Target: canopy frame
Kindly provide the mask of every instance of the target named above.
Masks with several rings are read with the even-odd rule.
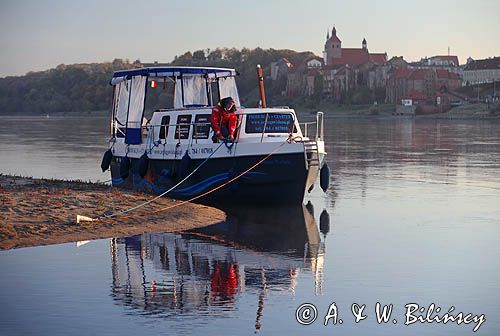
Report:
[[[174,82],[174,108],[209,107],[215,104],[214,100],[212,83],[216,82],[217,92],[217,100],[231,95],[237,106],[241,106],[239,99],[235,78],[239,74],[233,69],[205,67],[151,67],[145,68],[116,71],[109,83],[114,86],[114,94],[112,112],[112,123],[115,127],[115,136],[125,136],[126,144],[141,144],[140,128],[144,116],[149,79],[168,78]]]

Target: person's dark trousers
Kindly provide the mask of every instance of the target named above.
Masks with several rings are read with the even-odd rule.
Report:
[[[223,125],[221,125],[220,129],[223,137],[226,138],[229,136],[229,130],[227,126]],[[214,132],[214,136],[213,134],[212,139],[214,143],[218,143],[219,141],[216,134]]]

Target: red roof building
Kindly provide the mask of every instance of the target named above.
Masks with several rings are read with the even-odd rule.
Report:
[[[415,101],[424,101],[433,102],[436,94],[442,92],[454,91],[460,86],[461,80],[459,75],[444,69],[426,68],[396,68],[391,73],[388,80],[386,90],[386,98],[387,102],[398,104],[404,99],[411,99]]]
[[[427,100],[427,96],[425,95],[421,92],[414,89],[411,89],[408,93],[403,96],[402,95],[402,99],[410,99],[414,102],[423,102]]]
[[[356,66],[367,62],[371,62],[378,65],[384,64],[387,60],[387,53],[369,53],[367,46],[366,38],[362,40],[362,48],[342,48],[342,43],[336,34],[335,26],[332,30],[332,36],[327,35],[327,40],[325,44],[324,54],[325,64],[327,65],[343,65]]]
[[[450,65],[452,65],[458,67],[459,65],[459,61],[457,56],[451,55],[440,55],[432,57],[429,59],[437,62],[441,61],[443,63],[447,63]]]

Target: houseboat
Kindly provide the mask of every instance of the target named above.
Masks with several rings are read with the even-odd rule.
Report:
[[[261,203],[272,204],[302,204],[305,192],[312,189],[325,162],[325,150],[323,138],[323,113],[317,112],[315,125],[305,124],[315,136],[309,137],[306,129],[301,128],[294,110],[287,107],[266,107],[264,94],[262,108],[246,108],[241,106],[235,78],[238,74],[234,69],[203,67],[172,67],[140,68],[115,72],[110,83],[114,88],[113,102],[111,114],[109,149],[104,155],[101,167],[104,171],[110,168],[113,186],[129,188],[161,194],[169,191],[167,197],[187,200],[199,197],[198,202],[212,204],[229,203],[234,204]],[[212,108],[224,97],[232,97],[237,108],[238,125],[233,141],[214,142],[210,120]],[[327,187],[329,181],[325,177],[321,187]],[[260,76],[261,90],[263,95],[263,82]],[[321,173],[327,176],[327,166]]]

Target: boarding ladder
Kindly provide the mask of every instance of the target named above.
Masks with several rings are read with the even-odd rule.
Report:
[[[323,112],[317,112],[316,117],[316,122],[304,123],[304,136],[308,139],[308,125],[313,123],[316,127],[316,130],[314,140],[303,140],[304,148],[304,152],[306,164],[306,167],[309,171],[309,168],[314,166],[319,168],[320,163],[319,158],[318,141],[323,141],[324,135],[323,116]]]
[[[307,141],[303,141],[304,147],[304,151],[306,163],[306,167],[309,171],[310,168],[315,166],[319,168],[320,160],[319,162],[318,147],[317,142],[314,140],[305,140]]]

